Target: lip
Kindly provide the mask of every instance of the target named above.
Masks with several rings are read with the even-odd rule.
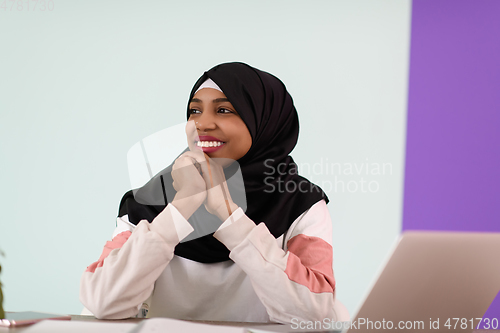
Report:
[[[196,148],[201,150],[205,153],[212,153],[220,149],[225,146],[226,143],[223,141],[219,139],[212,136],[202,135],[200,135],[197,140],[195,140],[195,146]],[[196,144],[199,141],[210,141],[222,142],[224,143],[219,146],[215,147],[198,147]]]
[[[200,135],[199,138],[200,139],[195,141],[214,141],[223,142],[223,141],[219,139],[212,136],[204,135]]]

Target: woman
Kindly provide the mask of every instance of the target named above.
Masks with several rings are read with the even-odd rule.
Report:
[[[204,73],[193,87],[189,101],[187,130],[189,150],[182,154],[171,167],[163,171],[142,188],[127,193],[122,200],[113,240],[107,243],[99,260],[88,267],[81,280],[80,300],[98,318],[118,319],[137,315],[141,308],[149,308],[148,316],[163,316],[172,318],[223,321],[290,323],[294,320],[349,320],[345,308],[335,300],[335,284],[332,267],[331,220],[326,206],[328,199],[321,189],[297,174],[297,166],[289,155],[298,140],[298,117],[291,98],[282,82],[272,75],[241,63],[228,63],[219,65]],[[247,207],[245,212],[240,207],[246,203],[233,199],[233,191],[224,180],[235,172],[235,165],[241,168]],[[216,232],[180,243],[199,229],[200,215],[202,224],[211,218],[220,222]],[[238,163],[221,163],[221,158]]]

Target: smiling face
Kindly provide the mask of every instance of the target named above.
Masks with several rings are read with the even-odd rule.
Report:
[[[233,160],[237,160],[244,156],[250,148],[252,143],[252,139],[247,127],[232,105],[224,94],[218,90],[210,88],[205,88],[198,91],[193,97],[189,105],[189,121],[194,121],[196,125],[199,140],[196,140],[195,144],[212,158],[228,158]]]

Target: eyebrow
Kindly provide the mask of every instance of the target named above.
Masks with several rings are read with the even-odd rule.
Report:
[[[226,98],[218,98],[211,101],[214,103],[228,102],[230,101]],[[192,98],[191,102],[202,103],[203,101],[197,98]]]

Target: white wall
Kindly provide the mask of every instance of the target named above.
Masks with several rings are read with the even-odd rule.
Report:
[[[134,143],[152,133],[185,120],[185,107],[191,87],[204,70],[222,62],[243,61],[274,74],[284,81],[293,97],[301,120],[300,141],[293,155],[299,165],[317,168],[303,174],[325,187],[335,184],[335,175],[327,174],[326,167],[342,168],[336,180],[358,185],[358,190],[352,193],[339,187],[328,192],[334,225],[335,270],[339,297],[353,313],[400,229],[405,135],[407,81],[409,49],[410,1],[254,1],[250,2],[216,1],[72,1],[52,0],[53,11],[14,6],[0,11],[0,174],[1,193],[0,247],[7,255],[1,259],[6,310],[11,311],[32,310],[79,314],[82,307],[78,299],[79,280],[84,268],[99,257],[102,247],[113,231],[120,197],[130,187],[125,154]],[[356,170],[367,163],[372,173],[376,163],[391,163],[393,172],[382,175],[358,174]],[[378,183],[378,192],[361,193],[361,181],[372,182],[372,191]],[[346,175],[350,164],[355,175]]]

